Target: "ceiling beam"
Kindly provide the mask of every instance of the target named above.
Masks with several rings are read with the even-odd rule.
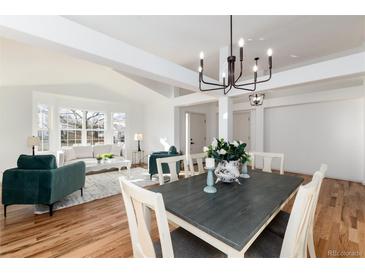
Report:
[[[61,16],[0,16],[0,35],[15,40],[34,45],[58,50],[89,61],[107,66],[119,71],[136,75],[175,86],[195,91],[198,91],[198,73],[165,59],[149,53],[138,48],[94,30],[86,27]]]
[[[276,73],[273,74],[272,79],[268,82],[257,85],[257,91],[262,92],[275,89],[283,88],[291,86],[314,82],[323,80],[327,80],[336,78],[353,76],[358,75],[365,75],[365,52],[361,52],[317,63],[296,68]],[[250,92],[234,89],[227,96],[237,96]],[[219,94],[219,92],[214,92],[214,94]]]

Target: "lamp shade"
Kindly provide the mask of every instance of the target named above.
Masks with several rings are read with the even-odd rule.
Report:
[[[143,134],[139,133],[136,133],[134,136],[134,140],[137,141],[142,141],[143,139]]]
[[[38,137],[34,136],[29,136],[27,139],[27,146],[31,148],[31,147],[35,146],[39,146],[40,144],[40,139]]]

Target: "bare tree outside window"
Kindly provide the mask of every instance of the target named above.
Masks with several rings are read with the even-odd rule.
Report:
[[[62,147],[67,146],[71,146],[77,144],[81,144],[82,142],[82,125],[83,113],[81,110],[65,109],[61,109],[59,115],[60,119],[61,133],[61,145]]]
[[[90,145],[99,144],[103,144],[104,142],[105,118],[105,114],[101,112],[97,112],[85,111],[86,122],[87,140],[87,144],[92,144]]]
[[[116,144],[123,144],[125,143],[126,125],[126,113],[113,113],[112,116],[113,136],[113,143]]]

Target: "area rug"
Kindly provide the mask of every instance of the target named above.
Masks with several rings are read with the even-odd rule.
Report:
[[[62,200],[54,204],[53,210],[58,210],[69,207],[116,195],[121,193],[119,181],[119,177],[124,176],[126,177],[134,183],[139,186],[144,187],[158,183],[158,179],[154,177],[151,182],[150,179],[149,174],[146,169],[139,167],[131,169],[131,173],[129,179],[127,176],[127,170],[121,170],[121,172],[115,171],[108,172],[95,174],[86,176],[85,186],[83,190],[83,196],[80,195],[80,191],[77,191],[69,195]],[[49,212],[49,207],[44,205],[35,205],[35,214],[41,214]]]

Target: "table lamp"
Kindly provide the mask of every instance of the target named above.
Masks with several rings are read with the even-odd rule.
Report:
[[[33,136],[29,136],[27,139],[27,146],[32,148],[32,154],[34,157],[35,153],[35,146],[39,146],[40,145],[40,141],[39,137]]]
[[[143,139],[143,134],[139,133],[136,133],[134,136],[134,140],[138,142],[138,151],[141,151],[140,145],[140,141],[144,140]]]

